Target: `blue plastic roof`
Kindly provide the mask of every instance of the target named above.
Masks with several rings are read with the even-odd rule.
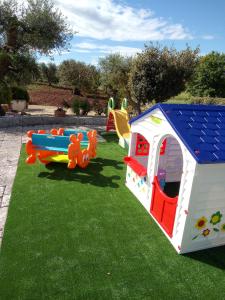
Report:
[[[203,105],[170,104],[157,104],[135,118],[131,119],[130,124],[134,123],[137,120],[150,113],[156,109],[160,109],[174,130],[198,163],[202,164],[225,163],[225,106]]]

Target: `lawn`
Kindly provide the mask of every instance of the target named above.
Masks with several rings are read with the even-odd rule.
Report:
[[[29,166],[24,163],[25,157],[23,148],[16,177],[0,256],[0,299],[91,299],[225,299],[225,247],[217,248],[181,256],[177,254],[161,231],[142,206],[124,185],[125,177],[125,168],[122,162],[125,151],[118,146],[112,137],[108,142],[99,144],[98,157],[84,170],[67,170],[66,165],[54,164],[47,168],[40,164]]]

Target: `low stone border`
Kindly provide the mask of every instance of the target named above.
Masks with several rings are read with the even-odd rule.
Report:
[[[22,127],[26,126],[43,125],[60,124],[64,125],[83,126],[95,125],[100,126],[104,126],[106,123],[106,117],[100,116],[68,116],[64,117],[44,116],[28,116],[24,115],[26,116],[8,116],[0,117],[0,128],[4,128],[22,126]]]

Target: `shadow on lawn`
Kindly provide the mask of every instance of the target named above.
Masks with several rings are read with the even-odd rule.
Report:
[[[221,247],[217,247],[199,251],[183,255],[185,256],[192,259],[200,261],[204,263],[212,266],[222,270],[225,270],[225,246],[219,246]]]
[[[97,158],[92,160],[86,169],[75,168],[74,170],[70,170],[66,168],[66,164],[51,163],[45,167],[51,172],[40,172],[38,177],[42,178],[46,178],[52,180],[57,180],[74,181],[79,182],[83,184],[87,184],[88,183],[95,186],[106,187],[117,188],[120,186],[116,183],[112,181],[116,180],[120,180],[122,178],[117,175],[110,176],[106,176],[100,173],[106,167],[111,167],[115,169],[121,170],[123,163],[120,161],[108,159]]]
[[[116,133],[117,132],[102,132],[101,135],[105,140],[107,143],[117,143],[118,145],[118,141],[119,139]]]

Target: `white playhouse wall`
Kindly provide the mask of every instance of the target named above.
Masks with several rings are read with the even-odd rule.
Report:
[[[196,168],[195,176],[194,178],[188,211],[187,221],[185,225],[184,233],[181,246],[181,252],[183,253],[212,247],[221,245],[225,245],[225,164],[198,164]],[[202,220],[203,227],[196,226]]]
[[[128,165],[127,169],[126,178],[126,184],[128,187],[132,192],[139,200],[148,211],[148,201],[149,181],[149,176],[138,176]],[[128,155],[133,157],[142,164],[148,166],[148,164],[149,156],[137,156],[135,155],[136,145],[136,133],[132,133],[131,136],[129,151]]]
[[[195,172],[196,162],[159,109],[157,109],[131,124],[131,141],[129,151],[129,155],[140,161],[139,157],[135,156],[136,138],[136,133],[143,135],[150,144],[149,159],[148,158],[147,175],[145,178],[140,177],[127,166],[126,183],[127,187],[129,188],[150,214],[150,209],[152,193],[152,183],[158,169],[158,154],[161,143],[168,135],[172,135],[179,143],[183,154],[183,163],[177,160],[177,155],[180,148],[173,142],[168,139],[168,149],[167,154],[170,158],[166,162],[170,164],[170,172],[173,173],[173,178],[175,182],[182,172],[182,174],[178,202],[172,238],[170,238],[164,230],[160,227],[178,252],[181,253],[181,244],[183,237],[184,229],[187,217],[187,213],[189,206],[189,201],[192,188],[192,184]],[[154,117],[161,122],[155,122]],[[173,168],[176,164],[177,169]]]

